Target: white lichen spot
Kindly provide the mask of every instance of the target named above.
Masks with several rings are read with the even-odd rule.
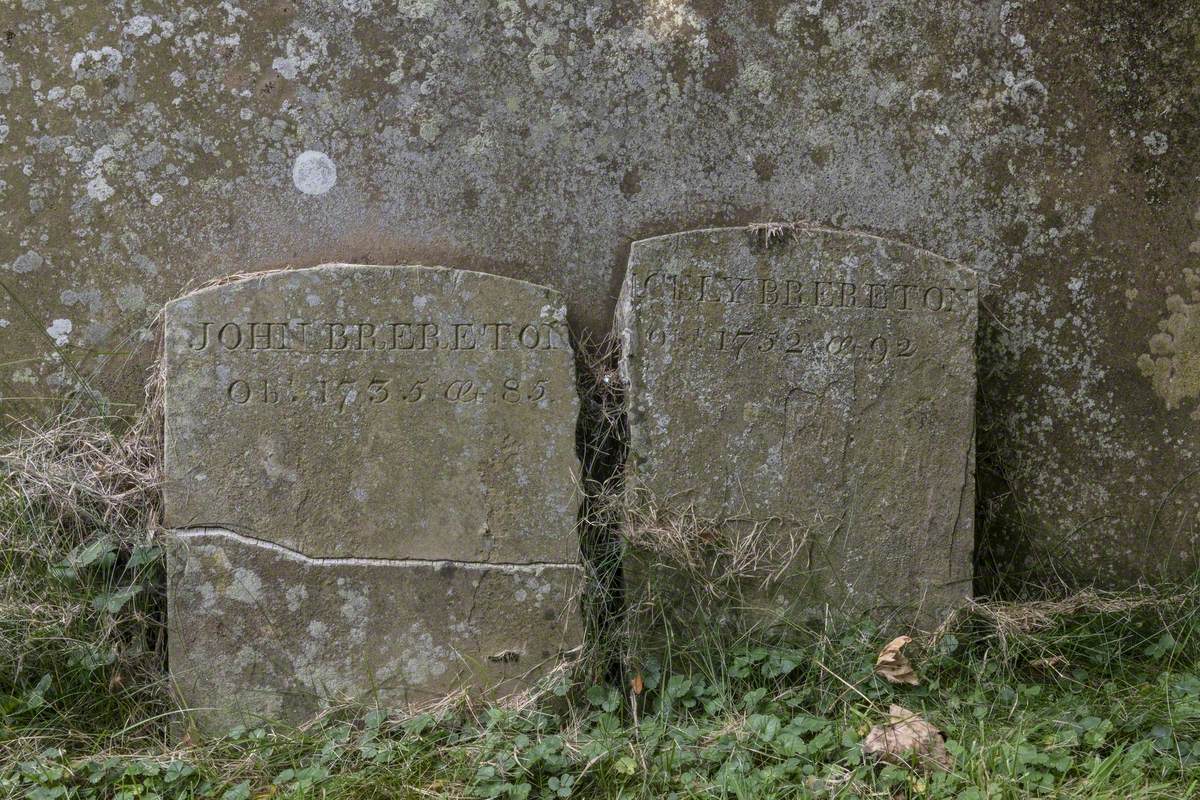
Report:
[[[239,602],[250,604],[258,603],[262,596],[262,583],[258,575],[245,567],[238,567],[233,572],[233,580],[225,592],[226,598]]]
[[[429,143],[433,143],[440,135],[442,128],[441,120],[437,118],[432,118],[422,122],[419,127],[419,134],[423,140]]]
[[[35,270],[42,266],[44,259],[40,254],[32,250],[30,250],[16,258],[6,266],[6,268],[17,273],[27,273]]]
[[[225,13],[225,24],[232,25],[238,24],[239,18],[248,17],[249,13],[243,9],[237,7],[227,0],[222,0],[220,7]]]
[[[400,637],[402,668],[405,677],[409,683],[417,685],[426,683],[432,678],[443,674],[449,669],[445,661],[450,652],[444,647],[435,644],[432,635],[423,629],[419,623],[414,623],[408,633]]]
[[[1141,138],[1148,149],[1151,155],[1157,156],[1166,153],[1168,149],[1168,139],[1166,135],[1158,131],[1152,131]]]
[[[343,617],[349,624],[349,631],[348,635],[351,640],[362,641],[365,637],[365,632],[361,625],[368,620],[369,599],[365,590],[360,591],[344,586],[338,586],[338,595],[343,600],[340,610]]]
[[[73,324],[70,319],[54,319],[50,326],[46,328],[47,335],[51,337],[56,346],[63,346],[69,344],[69,337],[73,329]]]
[[[400,15],[409,19],[426,19],[434,15],[437,9],[438,4],[437,0],[399,0],[393,6]]]
[[[117,305],[123,312],[128,313],[138,311],[144,308],[146,304],[145,299],[145,292],[143,286],[136,284],[127,284],[119,289],[117,293]]]
[[[73,73],[84,67],[98,66],[110,72],[115,72],[120,66],[123,61],[123,56],[121,52],[110,46],[105,46],[97,50],[90,50],[77,52],[72,57],[70,65]]]
[[[335,186],[337,179],[337,171],[334,162],[323,152],[308,150],[298,155],[293,165],[292,174],[293,182],[297,189],[305,194],[314,196],[324,194]]]
[[[286,590],[285,595],[285,601],[289,611],[294,613],[300,610],[302,602],[306,599],[308,594],[304,585],[295,585]]]
[[[103,202],[112,197],[115,191],[107,182],[103,175],[98,175],[87,183],[86,189],[89,197],[99,202]]]
[[[139,38],[150,33],[153,26],[153,19],[145,15],[137,15],[129,20],[125,26],[125,33],[135,38]]]
[[[935,89],[924,89],[913,93],[909,100],[910,110],[914,112],[927,111],[933,110],[942,99],[941,93]]]
[[[320,62],[327,54],[327,44],[323,33],[303,26],[294,37],[289,38],[285,46],[286,56],[273,58],[272,68],[287,80],[295,80]]]
[[[773,75],[765,65],[759,62],[749,62],[740,72],[738,76],[739,83],[744,90],[757,96],[758,100],[764,104],[770,104],[774,101],[773,82]]]
[[[289,80],[295,80],[298,75],[298,68],[294,59],[283,57],[277,57],[273,59],[272,68],[283,78]]]

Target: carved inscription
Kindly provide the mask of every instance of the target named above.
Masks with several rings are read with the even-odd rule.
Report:
[[[793,328],[785,330],[723,329],[709,331],[699,328],[677,332],[674,337],[679,344],[731,355],[735,362],[745,354],[774,353],[792,357],[863,359],[875,363],[881,363],[891,358],[907,359],[917,354],[917,343],[913,338],[885,333],[874,334],[868,331],[859,335],[820,331],[813,320],[799,320]],[[649,329],[646,335],[648,344],[664,345],[668,334],[664,327],[656,326]]]
[[[511,322],[458,322],[444,323],[435,321],[403,322],[319,322],[294,320],[290,321],[201,321],[187,346],[199,352],[208,349],[310,353],[314,352],[467,351],[545,350],[562,348],[565,336],[558,321],[517,323]]]
[[[389,355],[418,357],[423,353],[493,353],[568,349],[566,328],[557,320],[532,322],[405,322],[221,321],[205,320],[192,325],[186,348],[192,352],[297,354]],[[399,360],[399,366],[385,371],[364,366],[352,372],[298,375],[275,367],[270,377],[232,375],[219,389],[233,406],[303,404],[313,408],[329,408],[341,413],[355,406],[409,405],[432,402],[529,404],[541,408],[550,407],[549,378],[536,375],[502,375],[495,377],[460,375],[439,376]]]
[[[374,374],[370,378],[356,379],[314,378],[309,386],[301,387],[288,378],[282,383],[274,383],[268,378],[235,379],[226,386],[224,393],[232,405],[261,404],[271,405],[305,403],[314,408],[329,407],[340,413],[354,406],[410,405],[441,401],[463,404],[493,402],[503,402],[511,405],[528,404],[542,408],[549,408],[550,397],[547,378],[527,379],[509,378],[499,383],[485,382],[469,379],[436,380],[426,377],[393,379]]]
[[[875,282],[843,279],[749,277],[713,272],[668,272],[653,270],[637,278],[636,301],[653,304],[748,306],[751,316],[735,315],[741,326],[649,325],[645,332],[646,344],[665,346],[670,335],[675,345],[709,351],[730,357],[736,362],[747,356],[770,355],[800,359],[828,359],[878,365],[888,362],[902,362],[919,355],[919,336],[898,331],[906,315],[950,314],[976,302],[974,286]],[[858,327],[853,331],[837,328],[837,318],[823,320],[819,315],[828,308],[828,312],[859,313],[869,316],[886,315],[891,323],[890,329]],[[785,324],[764,322],[787,317]]]
[[[875,310],[889,310],[912,313],[927,312],[952,312],[964,302],[974,302],[973,289],[968,287],[895,283],[856,282],[851,280],[770,278],[725,275],[720,273],[666,273],[654,271],[639,279],[642,294],[661,293],[676,302],[695,303],[717,303],[733,305],[753,304],[768,307],[795,308],[833,308]]]

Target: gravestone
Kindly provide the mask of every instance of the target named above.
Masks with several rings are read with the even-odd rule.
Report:
[[[750,620],[773,614],[788,618],[832,610],[928,617],[970,595],[973,530],[976,283],[974,273],[926,251],[873,236],[799,225],[698,230],[634,242],[617,315],[629,424],[626,488],[631,517],[628,527],[627,595],[639,603],[650,585],[660,603],[696,607],[694,599],[671,598],[682,577],[665,577],[691,557],[685,548],[711,548],[705,567],[722,560]]]
[[[200,718],[209,727],[255,718],[300,720],[331,699],[352,698],[394,706],[420,703],[461,687],[507,694],[522,688],[580,641],[575,432],[578,404],[563,299],[550,289],[513,279],[443,268],[329,265],[265,273],[191,293],[168,304],[165,317],[165,510],[169,545],[169,652],[172,677],[189,706],[212,710]]]

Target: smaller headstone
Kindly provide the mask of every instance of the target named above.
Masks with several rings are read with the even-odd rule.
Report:
[[[578,406],[563,300],[554,290],[502,277],[441,268],[329,265],[264,274],[195,292],[168,304],[165,321],[165,501],[169,548],[169,656],[173,681],[206,728],[259,719],[298,721],[332,700],[350,699],[396,706],[421,703],[461,688],[507,694],[527,686],[580,641],[575,430]]]
[[[976,280],[973,272],[918,248],[872,236],[804,226],[772,226],[749,229],[709,229],[634,242],[617,316],[630,431],[626,481],[631,518],[626,566],[627,596],[636,604],[653,588],[655,603],[696,607],[695,595],[725,587],[702,586],[704,579],[728,579],[750,619],[794,619],[831,610],[929,616],[970,597],[973,517]],[[706,554],[697,582],[681,588],[692,551]]]

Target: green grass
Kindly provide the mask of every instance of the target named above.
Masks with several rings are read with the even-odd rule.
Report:
[[[551,680],[523,704],[504,707],[457,700],[422,714],[342,707],[301,728],[238,730],[216,740],[179,742],[171,733],[178,712],[164,679],[161,567],[149,530],[157,498],[144,480],[143,431],[114,435],[101,423],[84,424],[0,455],[0,795],[35,798],[380,798],[384,797],[565,798],[897,798],[1186,798],[1200,796],[1200,586],[1197,582],[1118,595],[1079,593],[1037,602],[984,604],[905,649],[921,678],[919,687],[893,686],[873,673],[874,659],[890,636],[867,623],[796,630],[788,643],[745,639],[719,645],[699,641],[671,654],[674,671],[641,653],[637,675],[589,660]],[[955,764],[950,772],[928,772],[865,762],[860,743],[893,702],[917,712],[945,733]]]

